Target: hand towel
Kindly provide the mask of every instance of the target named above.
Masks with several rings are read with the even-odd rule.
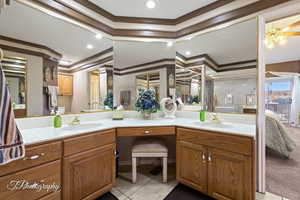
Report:
[[[0,61],[0,119],[0,165],[6,164],[14,160],[20,159],[20,158],[24,157],[25,153],[25,149],[22,138],[21,134],[16,124],[14,112],[12,107],[12,103],[8,88],[6,84],[4,73]]]
[[[48,90],[49,102],[49,109],[52,108],[54,108],[58,106],[58,98],[57,100],[58,92],[58,87],[56,86],[48,86]]]

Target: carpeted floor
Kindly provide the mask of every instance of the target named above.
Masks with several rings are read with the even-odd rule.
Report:
[[[266,189],[267,191],[287,198],[291,200],[300,200],[300,128],[288,128],[291,138],[296,142],[297,146],[295,150],[291,153],[290,159],[285,159],[271,152],[267,151],[266,164]]]

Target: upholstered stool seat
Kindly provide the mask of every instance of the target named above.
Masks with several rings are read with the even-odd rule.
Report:
[[[137,174],[137,158],[140,157],[158,157],[162,158],[163,168],[163,182],[167,182],[167,165],[168,149],[162,140],[155,138],[144,138],[137,140],[134,144],[132,150],[132,182],[136,184]]]

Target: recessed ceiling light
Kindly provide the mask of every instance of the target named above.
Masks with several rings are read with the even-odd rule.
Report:
[[[146,2],[146,6],[150,9],[154,9],[156,6],[156,5],[155,1],[151,0],[149,0]]]
[[[173,42],[168,42],[167,45],[169,47],[173,46]]]
[[[89,44],[85,47],[88,49],[93,49],[94,48],[93,45]]]
[[[100,40],[101,38],[102,40],[103,36],[102,34],[98,34],[94,37],[96,37],[96,39]]]
[[[185,53],[187,56],[191,55],[191,52],[190,51],[186,51]]]

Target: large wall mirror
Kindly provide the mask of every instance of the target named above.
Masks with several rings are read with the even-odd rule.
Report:
[[[165,42],[147,42],[125,41],[114,41],[114,48],[114,105],[117,106],[122,105],[127,110],[134,110],[136,100],[141,89],[150,89],[154,91],[158,102],[163,98],[170,96],[175,90],[175,49],[171,46],[167,46]]]
[[[176,92],[177,98],[181,98],[184,104],[183,110],[193,110],[197,111],[201,109],[205,109],[212,112],[239,113],[256,113],[257,96],[256,98],[257,84],[257,19],[247,21],[236,24],[214,31],[202,34],[186,40],[177,42],[175,46],[176,50]]]
[[[13,104],[13,108],[17,117],[25,117],[26,115],[27,94],[26,79],[26,67],[27,63],[26,59],[18,57],[4,57],[1,63],[4,73],[6,79],[6,83],[10,92]]]
[[[64,113],[73,113],[103,111],[111,110],[112,106],[113,78],[113,42],[94,30],[83,27],[49,15],[36,9],[26,6],[16,1],[12,1],[10,6],[1,13],[0,22],[1,26],[0,33],[0,47],[4,52],[5,58],[3,62],[4,67],[10,68],[5,72],[14,103],[16,109],[21,108],[27,112],[21,116],[34,116],[49,115],[52,110],[59,110]],[[94,79],[93,72],[98,72],[98,76],[99,80],[93,82]]]

